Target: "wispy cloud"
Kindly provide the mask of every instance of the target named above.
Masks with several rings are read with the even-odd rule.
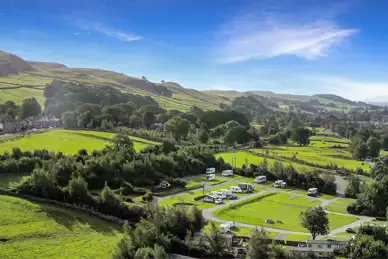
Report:
[[[362,101],[364,100],[373,99],[378,96],[388,95],[388,82],[366,81],[362,81],[354,79],[342,77],[322,76],[318,76],[310,78],[315,85],[320,88],[324,89],[324,93],[331,93],[339,95],[348,98],[352,100],[358,100]]]
[[[316,59],[327,54],[328,50],[334,46],[339,44],[348,37],[359,31],[356,29],[349,29],[341,28],[330,15],[324,14],[317,16],[311,16],[307,17],[308,10],[301,12],[289,13],[288,9],[283,9],[278,6],[275,10],[261,9],[259,11],[251,10],[236,17],[222,27],[218,35],[220,40],[218,43],[221,48],[220,61],[226,63],[240,62],[255,59],[263,59],[285,55],[292,55],[307,59]]]
[[[72,24],[76,27],[84,30],[97,32],[98,33],[124,41],[129,42],[141,40],[143,38],[139,35],[125,32],[107,25],[102,23],[96,22],[91,22],[77,19],[76,21],[72,21]]]

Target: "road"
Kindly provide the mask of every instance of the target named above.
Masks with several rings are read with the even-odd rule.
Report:
[[[223,207],[231,205],[252,197],[266,193],[272,192],[279,193],[286,193],[291,194],[295,191],[288,191],[277,188],[269,188],[269,189],[250,194],[245,196],[239,197],[239,199],[235,200],[207,209],[203,209],[203,213],[204,217],[208,220],[224,223],[228,221],[217,218],[213,214],[214,211]],[[309,233],[288,230],[284,230],[275,228],[258,226],[250,224],[235,222],[235,226],[254,228],[259,227],[265,229],[269,231],[276,232],[280,233],[277,239],[282,239],[288,234],[307,234]],[[352,223],[336,229],[332,230],[328,235],[334,235],[338,233],[345,232],[347,228],[353,228],[358,226],[363,223],[370,221],[374,219],[373,217],[357,216],[358,220]],[[242,180],[229,180],[225,182],[217,185],[205,185],[205,191],[212,188],[219,187],[232,183],[238,183]],[[319,205],[323,207],[328,205],[333,202],[334,202],[342,197],[337,197],[330,200],[319,198],[311,198],[322,201]],[[183,193],[176,193],[159,198],[157,199],[160,200],[167,198],[177,196]],[[325,211],[329,213],[346,216],[350,216],[348,214],[341,213]],[[323,238],[325,236],[318,236],[317,239]],[[304,195],[296,194],[295,195],[302,196]],[[202,188],[198,188],[197,190]]]

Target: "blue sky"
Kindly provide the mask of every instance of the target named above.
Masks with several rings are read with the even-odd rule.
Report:
[[[250,0],[48,0],[2,0],[0,12],[0,49],[15,54],[29,60],[51,61],[62,63],[72,67],[87,67],[108,69],[134,76],[145,76],[153,81],[175,81],[186,87],[204,90],[268,90],[276,92],[300,94],[332,93],[356,100],[363,100],[388,94],[388,32],[387,0],[350,0],[346,1],[314,0]]]

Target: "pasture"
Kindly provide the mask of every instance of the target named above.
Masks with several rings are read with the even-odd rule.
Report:
[[[307,232],[307,229],[300,226],[299,218],[299,214],[306,209],[321,204],[319,200],[309,197],[285,193],[278,193],[255,200],[253,198],[249,204],[245,201],[239,203],[216,210],[214,215],[221,219],[261,226],[301,232]],[[357,220],[357,218],[353,216],[345,216],[332,214],[328,214],[330,225],[330,229],[335,229],[353,222]],[[272,219],[275,224],[264,223],[268,219]]]
[[[357,200],[351,199],[342,198],[333,202],[326,206],[325,207],[326,210],[336,212],[347,214],[349,214],[347,211],[347,206],[348,206],[356,201]]]
[[[296,159],[307,161],[306,162],[318,164],[324,166],[328,165],[335,164],[340,168],[344,167],[351,170],[354,170],[359,167],[365,171],[369,171],[369,167],[367,163],[360,161],[354,160],[351,155],[347,149],[342,149],[319,147],[308,146],[304,147],[294,146],[281,146],[269,145],[262,149],[252,149],[252,151],[263,154],[266,154],[277,157],[285,157],[291,160]]]
[[[36,149],[46,149],[50,151],[61,152],[65,154],[76,154],[79,150],[84,148],[90,152],[94,150],[100,150],[110,143],[110,140],[117,134],[105,132],[73,130],[52,129],[46,131],[34,133],[20,134],[11,139],[0,144],[0,153],[7,152],[5,151],[11,152],[13,148],[19,148],[23,151],[27,150],[32,151]],[[129,136],[134,142],[134,147],[136,151],[139,151],[151,144],[159,144],[145,139]]]
[[[215,155],[216,158],[223,157],[224,161],[233,165],[233,160],[235,157],[235,167],[240,168],[245,164],[249,167],[249,164],[259,164],[264,161],[265,158],[258,155],[255,155],[247,152],[241,151],[240,152],[236,152],[220,153]],[[303,172],[314,171],[316,168],[306,165],[302,165],[297,163],[293,163],[285,161],[282,161],[284,166],[292,165],[293,166],[299,171],[303,173]],[[272,166],[275,162],[277,159],[266,158],[267,162]],[[256,149],[253,150],[256,151]]]
[[[73,258],[111,258],[117,242],[119,241],[122,235],[120,226],[77,211],[54,206],[50,205],[31,202],[18,198],[7,196],[0,196],[0,204],[1,208],[0,213],[0,239],[8,242],[0,242],[0,258],[4,259],[23,258],[54,258],[58,259]]]

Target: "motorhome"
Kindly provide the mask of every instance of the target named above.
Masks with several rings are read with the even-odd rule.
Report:
[[[238,186],[232,186],[228,188],[230,189],[229,190],[233,192],[234,193],[242,193],[243,192],[241,188]]]
[[[224,193],[226,195],[233,195],[232,191],[230,190],[225,189],[221,189],[220,192]]]
[[[307,195],[310,196],[316,197],[318,194],[318,189],[316,188],[310,188],[309,190],[308,188]]]
[[[277,188],[285,188],[287,187],[287,183],[282,180],[277,180],[276,182],[275,180],[274,187]]]
[[[249,193],[254,191],[254,186],[252,184],[246,183],[239,183],[241,184],[237,184],[239,185],[237,186],[241,188],[243,192],[245,192]]]
[[[207,168],[206,170],[206,174],[214,174],[215,172],[215,168]]]
[[[235,227],[235,223],[233,222],[225,222],[227,223],[220,224],[218,228],[219,229],[221,233],[226,233],[228,232]]]
[[[206,181],[210,181],[216,179],[216,175],[214,174],[210,174],[206,176],[205,179]]]
[[[267,180],[266,176],[260,175],[262,176],[257,176],[254,181],[254,183],[262,183],[266,181]]]
[[[222,193],[224,192],[218,191],[213,191],[208,195],[215,198],[226,199],[226,194]]]
[[[223,176],[232,176],[233,174],[233,170],[223,170],[221,174]]]
[[[218,204],[222,204],[223,202],[223,200],[218,198],[216,198],[209,196],[205,196],[203,199],[204,202],[206,202]]]

